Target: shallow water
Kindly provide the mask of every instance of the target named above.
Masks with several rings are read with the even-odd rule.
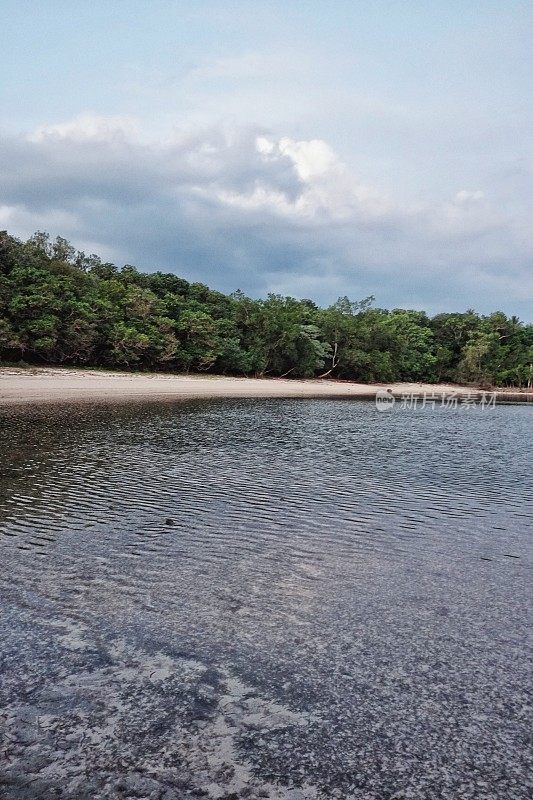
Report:
[[[377,412],[372,403],[340,400],[255,400],[2,412],[0,436],[0,596],[2,616],[0,797],[13,798],[304,798],[528,798],[531,658],[527,636],[531,611],[532,409],[505,405],[492,409]]]

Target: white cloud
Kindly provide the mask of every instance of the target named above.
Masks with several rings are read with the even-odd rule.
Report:
[[[78,142],[89,141],[95,141],[108,142],[117,138],[121,139],[139,137],[140,133],[140,128],[136,119],[129,116],[112,116],[104,117],[93,114],[85,113],[77,116],[71,120],[61,123],[40,126],[27,137],[29,141],[38,142],[48,139],[69,140]]]
[[[455,202],[459,204],[471,203],[483,200],[485,197],[485,193],[479,190],[474,191],[462,190],[455,195]]]
[[[201,280],[225,290],[241,287],[255,294],[268,290],[301,292],[329,302],[335,294],[377,295],[379,304],[441,307],[442,302],[486,308],[501,300],[503,275],[509,272],[509,301],[533,299],[533,289],[528,271],[533,254],[533,242],[524,233],[526,221],[514,205],[493,204],[485,190],[460,188],[451,198],[407,204],[359,179],[339,158],[330,145],[321,139],[301,140],[249,128],[213,127],[149,141],[135,119],[84,114],[70,121],[41,127],[29,136],[13,136],[0,139],[0,167],[4,205],[0,207],[0,222],[15,234],[27,236],[40,227],[71,238],[76,245],[90,241],[94,247],[145,268],[173,268],[190,279]]]

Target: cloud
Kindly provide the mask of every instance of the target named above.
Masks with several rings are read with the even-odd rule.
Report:
[[[87,113],[79,115],[73,119],[62,123],[40,126],[27,137],[28,141],[35,142],[43,142],[47,140],[68,140],[76,142],[93,141],[109,142],[109,140],[130,138],[134,136],[138,137],[140,133],[139,125],[135,118],[127,116],[118,116],[102,117]]]
[[[214,126],[161,139],[148,138],[134,118],[84,114],[69,121],[40,127],[30,134],[0,138],[1,224],[17,235],[28,236],[38,227],[69,237],[77,247],[92,243],[95,250],[146,269],[163,268],[228,291],[239,287],[255,295],[271,290],[309,295],[324,303],[345,292],[355,298],[375,293],[379,305],[427,306],[430,310],[474,306],[486,311],[497,305],[517,312],[533,299],[532,279],[529,272],[533,250],[525,219],[514,201],[494,202],[484,187],[458,187],[454,196],[436,201],[405,204],[360,180],[322,139],[300,140],[251,127]],[[231,69],[229,64],[218,66],[223,72]]]

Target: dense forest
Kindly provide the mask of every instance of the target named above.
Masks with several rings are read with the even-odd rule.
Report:
[[[531,386],[533,382],[533,327],[499,311],[484,317],[470,310],[463,313],[442,313],[430,318],[423,311],[373,308],[373,297],[355,303],[344,297],[328,308],[319,308],[312,300],[272,295],[256,301],[238,291],[229,296],[164,272],[142,273],[129,264],[121,269],[96,257],[75,250],[66,240],[38,232],[25,243],[3,232],[0,236],[0,358],[7,363],[23,362],[173,371],[205,371],[238,375],[307,377],[324,376],[368,382],[413,380],[466,382],[481,385]]]

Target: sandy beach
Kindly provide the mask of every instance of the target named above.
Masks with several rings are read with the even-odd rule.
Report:
[[[305,380],[266,378],[240,378],[220,376],[196,376],[127,373],[115,371],[82,370],[65,368],[0,368],[0,406],[49,404],[56,403],[109,402],[161,400],[177,400],[190,398],[227,397],[244,398],[293,397],[340,397],[373,398],[379,389],[389,390],[396,398],[406,394],[464,395],[480,392],[470,387],[447,384],[402,383],[380,384],[367,384],[318,379]],[[533,401],[533,393],[497,390],[498,399]]]

